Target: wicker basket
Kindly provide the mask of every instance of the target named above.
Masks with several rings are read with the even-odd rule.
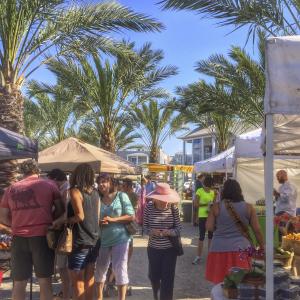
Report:
[[[226,298],[231,299],[237,299],[238,297],[238,289],[234,288],[224,288],[224,286],[222,286],[223,292],[223,294]]]
[[[295,255],[300,256],[300,241],[295,241],[297,240],[293,241],[293,243],[292,247]]]
[[[284,236],[282,238],[282,244],[281,246],[283,250],[289,251],[293,249],[294,249],[294,240],[288,239]]]
[[[287,269],[291,269],[294,256],[294,254],[295,253],[291,252],[291,256],[289,257],[285,257],[279,254],[275,254],[274,257],[277,260],[281,261],[283,265],[283,267]]]

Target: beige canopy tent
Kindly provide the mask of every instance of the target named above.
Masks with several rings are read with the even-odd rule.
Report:
[[[97,147],[72,137],[62,141],[57,144],[39,152],[39,165],[42,171],[47,172],[55,168],[59,168],[66,172],[70,172],[74,170],[77,165],[81,163],[89,163],[93,168],[96,173],[103,172],[118,174],[141,174],[140,169],[129,162],[114,154]]]

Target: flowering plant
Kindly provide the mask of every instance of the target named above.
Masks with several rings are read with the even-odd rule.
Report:
[[[250,267],[251,265],[250,273],[258,273],[261,275],[263,274],[260,272],[256,272],[259,270],[255,269],[256,265],[255,263],[255,259],[263,259],[265,255],[265,253],[263,249],[258,249],[253,246],[250,246],[245,249],[239,248],[239,256],[241,260],[247,260],[249,265]],[[253,259],[254,261],[251,260]]]

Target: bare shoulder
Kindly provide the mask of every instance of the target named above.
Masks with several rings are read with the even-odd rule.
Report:
[[[71,188],[70,190],[70,194],[71,198],[78,198],[78,197],[82,198],[82,195],[79,189],[77,188]]]

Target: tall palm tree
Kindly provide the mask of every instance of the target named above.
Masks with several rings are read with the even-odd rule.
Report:
[[[35,81],[30,81],[28,87],[28,94],[32,100],[27,100],[25,103],[25,109],[24,114],[25,120],[29,120],[24,125],[29,127],[24,129],[33,137],[38,139],[42,148],[64,140],[69,134],[68,130],[72,130],[74,124],[76,119],[74,115],[75,94],[71,91],[59,84],[53,85],[41,84]],[[36,131],[30,132],[31,128],[35,128]],[[35,133],[38,136],[34,136]]]
[[[162,146],[165,141],[169,137],[177,131],[181,129],[182,122],[180,118],[174,115],[174,111],[168,107],[163,107],[159,105],[157,101],[151,100],[148,102],[140,105],[132,109],[131,115],[135,124],[136,130],[139,136],[143,143],[150,152],[149,163],[157,163],[159,159],[159,153]]]
[[[53,61],[49,65],[50,70],[54,72],[62,83],[70,89],[74,91],[77,96],[77,109],[87,116],[89,120],[92,120],[99,132],[100,147],[111,152],[116,152],[116,133],[118,126],[126,121],[128,109],[132,105],[146,100],[153,96],[158,97],[166,96],[166,91],[157,87],[157,84],[166,78],[177,73],[176,67],[170,66],[160,66],[163,56],[162,50],[155,51],[151,49],[151,44],[145,44],[135,55],[129,58],[119,55],[114,63],[108,60],[102,62],[99,56],[95,55],[91,57],[78,57],[75,59],[69,59]],[[132,50],[135,44],[129,44]]]
[[[178,98],[167,105],[178,111],[185,123],[194,123],[204,128],[208,128],[211,134],[215,139],[217,144],[217,148],[219,152],[226,150],[231,144],[234,137],[235,136],[242,133],[250,127],[249,124],[244,122],[231,111],[229,112],[224,111],[223,107],[215,103],[224,101],[226,99],[232,102],[232,97],[228,95],[226,91],[220,85],[216,84],[217,85],[212,84],[209,86],[204,82],[200,82],[199,87],[195,88],[196,84],[177,89]],[[209,91],[205,91],[205,87],[209,89]],[[212,89],[215,92],[212,96]]]
[[[248,29],[248,38],[251,34],[255,34],[258,29],[261,29],[268,33],[268,35],[274,36],[279,35],[296,35],[300,33],[300,2],[297,0],[161,0],[159,3],[163,4],[163,7],[167,9],[180,9],[192,10],[207,17],[211,17],[219,20],[218,24],[222,26],[231,25],[235,26],[236,29],[246,26]]]
[[[110,32],[119,32],[123,29],[138,31],[156,31],[162,29],[162,24],[142,14],[137,13],[115,2],[107,2],[81,5],[65,0],[1,0],[0,5],[1,16],[0,21],[0,126],[18,132],[23,132],[23,109],[24,103],[21,91],[22,85],[33,72],[43,64],[49,61],[54,57],[66,53],[70,54],[78,49],[84,51],[96,48],[108,52],[118,53],[120,48],[109,36]],[[0,194],[2,190],[10,181],[15,179],[15,163],[5,162],[0,164],[0,168],[6,176],[0,176]]]

